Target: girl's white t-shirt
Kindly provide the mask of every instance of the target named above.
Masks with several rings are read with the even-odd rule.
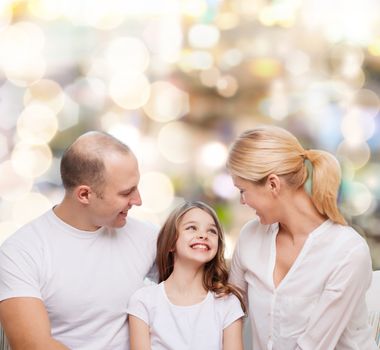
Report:
[[[150,327],[151,350],[221,350],[223,345],[223,330],[244,315],[238,298],[232,294],[218,298],[215,294],[209,291],[207,295],[202,302],[188,306],[180,306],[172,304],[169,300],[166,294],[163,281],[162,283],[141,288],[133,294],[129,301],[127,310],[128,314],[135,316],[144,321]]]

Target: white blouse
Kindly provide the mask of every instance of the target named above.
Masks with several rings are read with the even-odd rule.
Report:
[[[253,350],[327,350],[331,349],[344,350],[353,349],[368,350],[377,349],[371,334],[367,319],[367,308],[365,302],[365,295],[371,281],[372,275],[371,259],[367,243],[355,230],[348,226],[339,225],[328,220],[310,233],[300,253],[288,273],[276,288],[273,281],[273,275],[276,258],[276,236],[278,232],[278,224],[261,225],[256,219],[247,223],[242,230],[232,259],[230,281],[247,292],[252,333]]]

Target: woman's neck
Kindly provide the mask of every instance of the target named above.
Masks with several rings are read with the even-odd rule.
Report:
[[[292,194],[292,198],[287,200],[284,206],[285,209],[283,217],[280,221],[280,230],[285,233],[293,237],[293,240],[297,240],[297,238],[303,239],[309,235],[309,233],[322,224],[327,218],[320,214],[312,202],[310,197],[305,190],[301,189],[296,191]]]
[[[183,306],[196,304],[202,301],[207,294],[207,290],[203,287],[203,276],[204,270],[203,266],[199,267],[189,266],[189,264],[183,264],[176,262],[172,273],[164,283],[167,296],[172,303],[176,305],[181,305]]]

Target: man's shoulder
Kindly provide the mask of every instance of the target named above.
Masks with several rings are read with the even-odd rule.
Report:
[[[29,245],[37,243],[42,234],[47,232],[46,229],[42,229],[47,225],[48,216],[52,214],[48,211],[38,217],[25,224],[19,228],[10,236],[6,239],[2,245],[13,244],[18,244],[18,243],[22,244]]]
[[[159,229],[160,228],[156,225],[152,223],[147,221],[143,221],[139,219],[131,217],[128,217],[127,222],[123,229],[129,232],[137,234],[145,234],[147,235],[156,237],[158,233]]]

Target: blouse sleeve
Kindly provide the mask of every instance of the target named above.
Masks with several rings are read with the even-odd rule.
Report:
[[[244,296],[246,305],[247,305],[247,300],[246,295],[248,287],[248,285],[246,281],[244,276],[245,274],[245,270],[242,265],[241,260],[240,251],[241,237],[235,247],[231,263],[229,278],[229,282],[234,285],[238,287],[244,292]]]
[[[360,302],[365,300],[365,294],[370,284],[372,276],[372,269],[370,256],[367,245],[360,245],[348,255],[345,258],[333,272],[326,284],[323,292],[309,321],[308,325],[304,333],[299,337],[297,350],[334,350],[354,311]]]

